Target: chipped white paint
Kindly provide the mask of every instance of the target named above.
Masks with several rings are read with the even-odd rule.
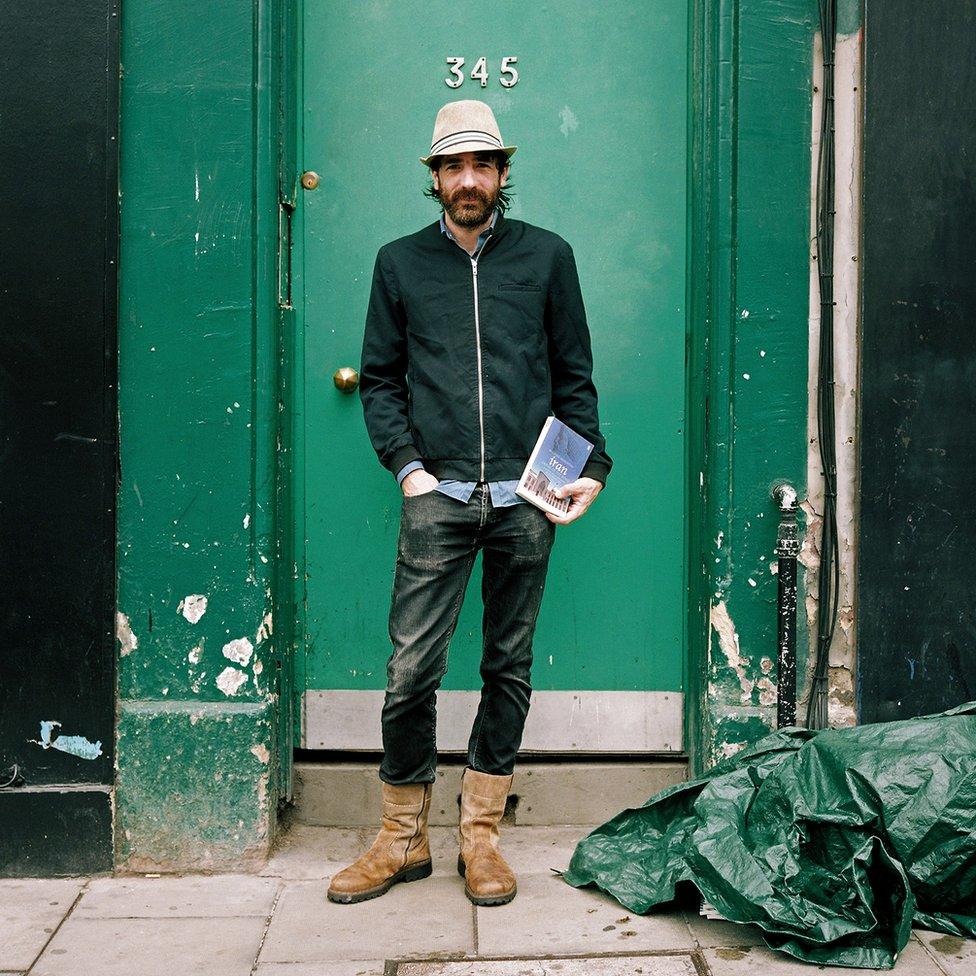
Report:
[[[579,127],[579,121],[569,106],[565,106],[560,112],[561,125],[560,130],[564,137],[568,138],[571,132],[575,132]]]
[[[742,309],[741,313],[741,317],[742,319],[746,319],[749,317],[750,313],[748,309]]]
[[[749,373],[743,373],[742,375],[743,379],[747,380],[751,379],[751,377]]]
[[[837,523],[839,543],[840,593],[839,621],[849,622],[836,628],[829,655],[829,721],[832,726],[855,725],[856,715],[853,694],[849,694],[855,660],[854,607],[856,603],[857,506],[859,310],[860,299],[858,265],[860,230],[861,170],[861,38],[860,34],[838,35],[835,54],[835,149],[836,155],[834,249],[834,359],[837,478]],[[817,425],[817,380],[819,351],[820,303],[816,246],[816,161],[818,157],[823,65],[821,38],[817,34],[814,53],[813,142],[812,146],[810,235],[813,248],[810,275],[807,497],[800,506],[806,514],[806,528],[799,560],[806,569],[804,580],[808,632],[815,641],[819,610],[817,598],[824,489]],[[811,652],[805,685],[798,702],[798,714],[805,712],[814,657]]]
[[[226,667],[216,679],[215,684],[225,695],[232,696],[236,695],[247,679],[247,674],[232,667]]]
[[[755,588],[757,586],[757,582],[754,578],[750,577],[748,579],[748,583],[751,587]]]
[[[202,657],[203,643],[201,643],[193,647],[189,652],[187,657],[190,664],[195,665],[199,663]]]
[[[724,531],[720,530],[717,535],[716,540],[716,548],[721,549],[723,543],[724,537]]]
[[[249,528],[251,518],[250,513],[245,513],[243,520],[243,526],[245,530]]]
[[[259,659],[255,659],[252,670],[255,677],[256,678],[263,673],[263,664]]]
[[[53,721],[40,721],[40,739],[27,741],[39,745],[44,749],[53,749],[85,759],[93,760],[102,755],[101,741],[92,742],[83,736],[67,736],[59,735],[52,740],[54,730],[61,727],[61,722]]]
[[[249,751],[263,764],[267,764],[270,757],[269,749],[263,744],[257,744],[252,746]]]
[[[742,691],[742,703],[746,704],[750,702],[754,682],[746,674],[749,659],[741,655],[739,638],[725,602],[720,600],[710,604],[710,627],[717,635],[719,647],[725,658],[725,664],[736,672]]]
[[[255,643],[259,644],[268,638],[272,635],[273,621],[273,615],[270,610],[265,615],[256,633]]]
[[[138,649],[138,638],[133,632],[128,617],[123,613],[117,610],[116,617],[116,636],[120,646],[120,652],[121,656],[127,656],[134,650]]]
[[[177,612],[182,614],[187,621],[192,624],[196,624],[206,612],[208,603],[208,599],[205,595],[193,594],[183,598],[178,605]]]
[[[237,639],[230,641],[223,646],[222,651],[223,655],[228,659],[242,666],[246,667],[249,663],[253,654],[254,648],[250,640],[246,637],[242,637]]]

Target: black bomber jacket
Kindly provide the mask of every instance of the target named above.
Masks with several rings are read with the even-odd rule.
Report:
[[[552,414],[595,445],[582,475],[604,482],[612,465],[599,429],[596,392],[592,379],[591,343],[572,248],[557,234],[498,214],[493,232],[474,260],[442,232],[438,222],[380,248],[375,264],[363,342],[359,389],[369,436],[382,464],[396,474],[409,460],[420,459],[428,472],[441,479],[472,481],[518,480],[547,417]]]

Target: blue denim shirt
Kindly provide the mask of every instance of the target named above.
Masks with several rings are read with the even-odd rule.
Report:
[[[488,482],[493,507],[505,507],[526,502],[515,493],[519,480]],[[465,503],[469,501],[477,482],[465,482],[453,480],[441,480],[435,490]],[[490,224],[478,237],[472,258],[477,257],[493,231],[497,215],[495,210]],[[398,485],[411,471],[424,468],[421,460],[413,460],[404,465],[396,475]],[[440,219],[441,232],[463,249],[447,226],[442,212]]]

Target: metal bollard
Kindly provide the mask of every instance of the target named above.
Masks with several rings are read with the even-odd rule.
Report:
[[[797,559],[800,549],[797,520],[798,499],[796,491],[790,484],[783,482],[773,486],[771,493],[780,515],[775,552],[778,558],[777,642],[778,647],[777,694],[777,729],[796,724],[796,691],[797,677],[796,654],[797,574]]]

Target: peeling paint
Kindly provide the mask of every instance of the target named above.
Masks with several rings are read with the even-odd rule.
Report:
[[[742,700],[744,704],[750,702],[754,683],[747,675],[748,658],[744,658],[740,653],[739,638],[724,600],[710,605],[710,625],[717,635],[719,646],[726,659],[725,664],[735,672],[742,691]]]
[[[66,736],[60,735],[52,741],[51,737],[54,730],[61,727],[61,723],[57,721],[40,721],[40,740],[27,740],[40,746],[44,749],[52,748],[84,759],[93,760],[102,755],[101,744],[100,740],[93,743],[83,736]]]
[[[561,133],[568,139],[570,133],[576,131],[579,127],[579,121],[569,106],[565,106],[560,112],[561,123],[560,128]]]
[[[116,617],[116,636],[120,646],[120,652],[121,656],[127,656],[134,650],[138,649],[138,639],[132,630],[128,617],[123,613],[117,610]]]
[[[270,610],[264,617],[261,624],[256,632],[255,643],[259,644],[271,636],[273,629],[273,615]]]
[[[182,614],[189,623],[196,624],[207,611],[208,598],[204,595],[194,594],[185,597],[180,602],[177,608],[177,612]]]
[[[198,644],[191,649],[187,656],[189,663],[195,665],[199,663],[201,659],[203,650],[203,642]]]
[[[267,764],[269,762],[270,754],[268,748],[263,744],[256,744],[250,748],[250,752],[263,764]]]
[[[246,637],[242,637],[231,641],[225,644],[222,649],[223,655],[228,659],[236,663],[246,667],[249,663],[254,652],[254,648],[250,640]]]
[[[215,682],[217,687],[226,695],[231,696],[235,696],[247,679],[247,674],[232,667],[227,667],[218,676]]]

